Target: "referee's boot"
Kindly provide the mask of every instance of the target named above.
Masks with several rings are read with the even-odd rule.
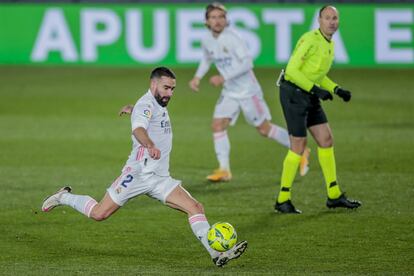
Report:
[[[276,202],[275,207],[274,205],[275,211],[275,212],[287,214],[300,214],[303,212],[300,210],[295,208],[291,201],[292,200],[288,200],[282,203]]]
[[[345,193],[343,193],[336,199],[331,199],[328,197],[326,204],[327,207],[330,208],[340,208],[355,209],[361,206],[362,204],[361,202],[357,200],[349,199],[345,196]]]

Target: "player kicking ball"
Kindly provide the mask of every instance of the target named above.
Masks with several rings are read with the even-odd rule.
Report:
[[[42,211],[47,212],[58,206],[63,205],[69,206],[88,217],[97,221],[103,221],[114,213],[130,199],[143,194],[158,200],[172,208],[186,213],[191,228],[194,234],[200,241],[210,255],[215,265],[219,267],[223,266],[233,259],[240,257],[247,248],[247,241],[241,241],[226,252],[218,252],[209,246],[207,236],[210,226],[205,215],[203,206],[186,191],[181,185],[181,181],[171,178],[169,171],[169,158],[172,147],[172,130],[167,108],[166,108],[176,86],[176,76],[169,68],[159,67],[153,70],[150,77],[150,88],[147,93],[142,96],[131,109],[131,116],[133,149],[120,175],[108,189],[103,199],[99,202],[87,195],[78,195],[71,193],[71,187],[64,187],[54,194],[45,199],[42,206]]]

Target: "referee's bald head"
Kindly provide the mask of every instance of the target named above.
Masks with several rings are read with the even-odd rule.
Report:
[[[323,10],[324,11],[327,9],[331,9],[335,11],[337,14],[338,12],[338,11],[334,6],[330,5],[326,5],[322,7],[321,8],[319,11],[319,17],[322,17]]]

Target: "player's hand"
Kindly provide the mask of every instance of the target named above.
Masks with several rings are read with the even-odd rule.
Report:
[[[125,105],[127,106],[123,106],[120,110],[118,114],[120,115],[118,116],[121,116],[127,114],[131,114],[133,110],[133,107],[135,106],[131,105]]]
[[[338,86],[337,86],[334,91],[334,93],[340,97],[341,98],[342,98],[344,102],[347,102],[351,100],[351,92],[347,90],[343,89]]]
[[[189,83],[190,88],[194,91],[197,92],[199,91],[200,78],[196,77],[194,77]]]
[[[330,92],[315,85],[314,85],[311,90],[310,92],[315,95],[319,98],[325,101],[329,99],[329,100],[333,100],[333,97],[331,93]]]
[[[216,86],[220,86],[224,83],[224,79],[223,76],[219,75],[215,75],[210,78],[210,84],[213,84],[211,85],[218,87]]]
[[[156,160],[160,159],[161,155],[161,153],[159,149],[154,146],[152,146],[147,148],[149,154],[152,159]]]

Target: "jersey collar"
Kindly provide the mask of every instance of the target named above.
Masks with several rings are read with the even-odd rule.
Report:
[[[320,36],[321,36],[329,43],[331,43],[332,40],[330,40],[325,37],[319,27],[318,29]]]

